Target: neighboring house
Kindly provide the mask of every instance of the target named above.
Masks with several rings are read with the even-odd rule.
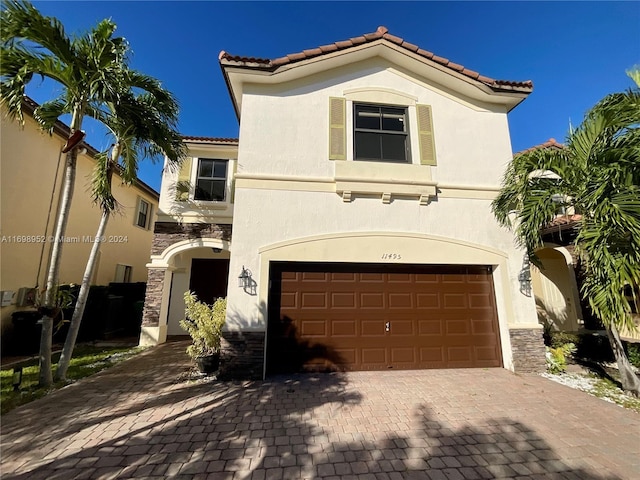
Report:
[[[191,153],[181,172],[165,171],[151,257],[141,344],[162,343],[167,336],[182,333],[177,323],[184,316],[183,292],[190,288],[207,300],[227,295],[228,305],[222,356],[224,375],[260,378],[267,374],[301,368],[372,370],[471,367],[502,367],[519,371],[544,369],[544,347],[533,298],[522,283],[525,252],[516,246],[513,235],[498,226],[490,207],[500,188],[502,173],[512,157],[507,114],[532,92],[532,82],[496,81],[409,43],[380,27],[377,32],[270,60],[220,53],[219,60],[240,124],[239,139],[186,138]]]
[[[580,295],[581,282],[580,275],[582,267],[573,244],[580,228],[583,216],[573,211],[564,211],[558,213],[555,219],[541,231],[545,245],[536,252],[542,268],[531,265],[531,283],[536,305],[539,321],[553,331],[577,332],[602,330],[598,320],[589,314],[588,301]],[[620,333],[625,340],[640,340],[640,330],[630,331],[623,329]],[[564,148],[553,138],[528,150],[543,148]],[[640,316],[633,298],[630,294],[629,299],[636,325],[640,325]],[[553,178],[554,173],[546,172]]]
[[[61,152],[69,133],[69,128],[61,122],[57,122],[52,136],[42,132],[31,115],[38,104],[27,98],[22,106],[26,116],[24,128],[2,114],[0,165],[1,185],[1,217],[0,236],[2,305],[1,310],[3,342],[10,338],[11,314],[17,310],[33,308],[33,289],[42,290],[45,285],[60,196],[65,157]],[[114,175],[113,182],[114,195],[120,205],[120,210],[110,218],[92,284],[106,285],[112,282],[145,282],[147,278],[146,264],[153,234],[153,220],[157,209],[159,197],[157,192],[141,181],[132,186],[123,185],[118,175]],[[59,279],[61,284],[81,282],[101,214],[100,208],[93,204],[89,190],[91,175],[95,165],[94,155],[98,152],[92,147],[83,143],[83,149],[78,156],[75,189],[62,254]]]

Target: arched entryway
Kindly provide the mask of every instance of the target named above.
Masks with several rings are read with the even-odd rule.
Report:
[[[532,284],[539,320],[543,325],[547,325],[555,331],[577,331],[583,327],[583,319],[574,268],[574,264],[571,254],[565,247],[550,245],[537,251],[536,254],[540,260],[542,269],[531,265]]]

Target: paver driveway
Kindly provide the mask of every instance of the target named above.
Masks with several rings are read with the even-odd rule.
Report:
[[[182,343],[167,343],[102,373],[7,414],[2,420],[2,479],[140,478],[229,479],[305,479],[328,478],[341,480],[519,478],[640,479],[640,415],[536,376],[517,376],[503,369],[382,372],[275,377],[264,382],[192,383],[177,380],[189,368]]]

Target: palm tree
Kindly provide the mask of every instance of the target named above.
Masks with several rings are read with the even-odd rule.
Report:
[[[118,209],[118,204],[112,192],[112,176],[117,170],[124,184],[132,184],[136,179],[137,165],[140,154],[147,158],[156,159],[162,155],[166,156],[169,168],[175,168],[184,156],[187,148],[176,128],[178,113],[177,101],[154,79],[135,72],[126,71],[121,81],[122,92],[113,101],[105,103],[106,109],[102,120],[114,138],[114,142],[109,151],[98,154],[93,176],[91,189],[94,201],[101,209],[101,218],[83,277],[69,329],[55,375],[56,381],[65,379],[83,315],[100,247],[100,239],[103,238],[110,215]]]
[[[582,293],[588,301],[592,310],[603,322],[618,365],[624,390],[640,396],[640,380],[633,370],[624,351],[618,331],[622,328],[634,330],[630,306],[624,294],[625,288],[636,289],[640,284],[640,82],[637,86],[625,92],[610,94],[595,105],[586,115],[580,126],[569,134],[565,146],[555,145],[529,150],[516,155],[508,167],[503,180],[502,189],[491,207],[500,224],[514,230],[520,245],[526,248],[532,263],[539,264],[535,252],[543,246],[541,230],[555,218],[560,206],[582,215],[580,230],[573,243],[586,268]],[[628,72],[630,77],[637,78],[638,71]]]
[[[0,21],[0,100],[5,107],[10,118],[17,119],[23,125],[22,105],[26,85],[36,76],[51,79],[62,87],[60,96],[43,104],[35,111],[35,118],[47,129],[45,119],[54,112],[63,111],[71,115],[70,137],[77,138],[85,116],[100,117],[100,105],[106,100],[113,98],[118,90],[118,83],[129,46],[124,39],[113,36],[116,26],[109,20],[104,20],[89,32],[70,39],[66,34],[63,26],[57,19],[44,16],[26,0],[3,2]],[[39,384],[46,387],[52,383],[51,352],[54,306],[63,242],[75,184],[77,149],[73,147],[66,155],[61,198],[50,257],[44,301],[40,350]]]

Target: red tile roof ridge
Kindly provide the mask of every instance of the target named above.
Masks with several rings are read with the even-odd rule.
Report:
[[[551,138],[543,143],[518,152],[513,156],[519,155],[533,151],[546,148],[561,148],[559,149],[566,148],[564,144],[557,142],[555,138]]]
[[[390,34],[388,28],[380,25],[375,32],[317,47],[306,49],[300,52],[292,53],[271,60],[254,57],[234,56],[223,50],[219,55],[219,61],[225,60],[245,64],[244,66],[262,69],[274,70],[281,66],[328,54],[335,51],[351,48],[355,46],[380,40],[386,40],[421,57],[439,64],[493,88],[505,90],[520,90],[528,93],[534,89],[532,80],[520,81],[500,80],[481,75],[477,72],[455,63],[446,58],[435,55],[431,52],[424,50],[400,37]]]
[[[182,138],[186,141],[194,141],[222,143],[238,143],[238,138],[218,137],[194,136],[183,135]]]
[[[582,214],[572,214],[570,215],[564,214],[558,216],[542,228],[543,233],[547,233],[557,227],[568,226],[574,226],[582,221]]]

